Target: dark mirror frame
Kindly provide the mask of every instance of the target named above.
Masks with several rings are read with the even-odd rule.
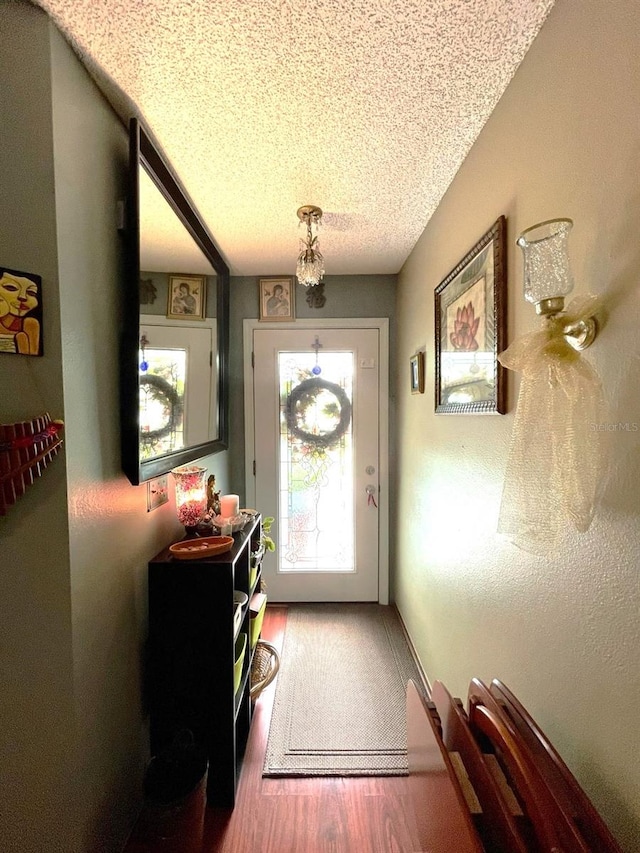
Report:
[[[137,119],[131,118],[129,130],[129,173],[125,231],[125,287],[121,333],[120,387],[121,401],[121,455],[122,469],[132,484],[136,485],[167,473],[173,468],[226,449],[228,445],[228,424],[229,270],[200,216],[168,164]],[[143,167],[217,273],[216,294],[217,298],[218,386],[217,438],[148,460],[141,460],[139,438],[139,347],[140,309],[139,292],[140,270],[140,215],[139,170]]]

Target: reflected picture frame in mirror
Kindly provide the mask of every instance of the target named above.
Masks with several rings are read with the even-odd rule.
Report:
[[[162,153],[138,120],[132,117],[129,128],[129,169],[125,229],[125,281],[121,335],[120,374],[121,462],[124,472],[132,484],[136,485],[166,473],[176,467],[224,450],[228,445],[229,270],[204,222]],[[161,447],[156,456],[142,449],[140,412],[141,377],[146,366],[146,359],[141,348],[141,329],[140,286],[141,278],[147,283],[154,277],[159,287],[172,276],[204,271],[211,270],[208,276],[216,290],[210,312],[215,316],[208,321],[215,324],[217,350],[210,357],[212,392],[216,405],[212,413],[209,434],[168,451]],[[148,267],[146,246],[150,235],[143,233],[143,221],[149,230],[149,218],[141,209],[141,185],[149,185],[148,177],[184,231],[183,240],[196,246],[202,259],[203,269],[193,270],[179,268],[185,264],[177,250],[168,263],[171,267],[156,275]]]

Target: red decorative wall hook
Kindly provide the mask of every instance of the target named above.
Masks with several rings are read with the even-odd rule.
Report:
[[[0,515],[5,515],[8,506],[13,505],[31,483],[40,476],[49,463],[59,451],[63,441],[59,434],[63,427],[63,421],[52,421],[48,413],[31,421],[0,425]]]

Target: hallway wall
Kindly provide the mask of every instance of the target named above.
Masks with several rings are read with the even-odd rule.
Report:
[[[618,294],[607,325],[587,356],[603,378],[613,421],[640,425],[640,398],[638,394],[640,230],[640,51],[640,8],[635,0],[559,0],[400,274],[398,310],[399,341],[398,485],[395,594],[398,604],[430,679],[442,679],[457,696],[465,697],[470,677],[501,678],[531,710],[630,853],[640,837],[640,767],[636,759],[640,697],[639,611],[640,525],[639,519],[640,431],[612,432],[612,461],[604,499],[590,530],[582,536],[568,532],[562,546],[549,557],[534,557],[498,537],[496,530],[506,458],[518,392],[518,378],[510,373],[508,415],[434,415],[434,289],[502,213],[507,217],[509,341],[538,327],[534,309],[522,298],[522,258],[514,239],[524,228],[545,219],[569,215],[576,223],[569,242],[577,293]],[[409,394],[406,366],[412,353],[426,346],[426,392],[422,397]]]
[[[181,532],[173,500],[151,513],[146,512],[146,486],[132,487],[120,470],[118,352],[123,276],[122,238],[117,229],[117,202],[124,197],[128,151],[127,132],[64,39],[42,11],[30,4],[0,0],[0,123],[2,130],[0,161],[3,215],[0,231],[0,265],[42,275],[44,356],[40,358],[4,354],[0,358],[0,423],[28,420],[45,412],[65,421],[63,451],[0,521],[2,588],[0,607],[0,848],[8,853],[115,853],[121,850],[142,801],[142,776],[148,759],[147,711],[143,697],[143,666],[147,625],[147,561]],[[213,463],[226,484],[226,454],[217,454]]]

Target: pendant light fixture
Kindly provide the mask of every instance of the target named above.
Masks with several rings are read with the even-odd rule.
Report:
[[[319,249],[318,242],[318,228],[322,218],[322,211],[319,207],[312,205],[305,205],[298,209],[297,214],[300,221],[306,225],[306,238],[301,241],[302,245],[297,263],[296,274],[300,283],[307,287],[313,287],[320,283],[325,272],[324,259]]]

